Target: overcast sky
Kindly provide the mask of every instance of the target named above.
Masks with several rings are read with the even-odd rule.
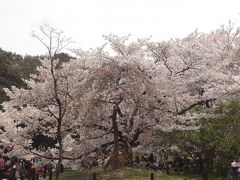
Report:
[[[102,34],[106,34],[113,33],[117,35],[126,35],[131,34],[133,39],[152,36],[152,40],[166,40],[170,38],[182,37],[192,32],[197,28],[201,31],[207,32],[216,29],[222,24],[227,24],[229,19],[236,23],[240,27],[240,0],[0,0],[0,48],[8,51],[12,51],[23,55],[27,54],[36,55],[45,53],[45,49],[38,41],[31,37],[31,31],[39,29],[39,25],[46,23],[63,30],[66,35],[72,38],[77,42],[71,46],[74,48],[81,47],[85,49],[99,46],[103,43]]]

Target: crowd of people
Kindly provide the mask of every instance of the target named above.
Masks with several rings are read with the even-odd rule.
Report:
[[[29,161],[25,159],[20,159],[14,156],[10,158],[9,157],[0,155],[0,179],[17,180],[21,180],[27,177],[29,179],[36,179],[37,173],[36,174],[36,169],[31,161]]]
[[[54,170],[55,166],[53,161],[49,160],[45,162],[32,158],[33,159],[18,158],[14,156],[10,158],[6,156],[2,156],[0,153],[0,180],[5,180],[3,179],[10,180],[26,180],[24,179],[31,180],[37,180],[41,177],[46,178],[48,175],[48,179],[51,180],[52,178],[52,173]],[[60,171],[63,172],[63,166],[61,166]]]
[[[153,153],[145,154],[139,157],[140,156],[136,156],[133,163],[135,167],[143,167],[148,169],[159,170],[165,170],[168,174],[170,170],[171,169],[178,172],[178,173],[181,171],[190,171],[188,170],[192,167],[190,166],[194,166],[193,161],[190,157],[186,156],[181,156],[176,152],[172,152],[171,155],[171,159],[169,159],[169,154],[167,150],[165,149],[161,149],[161,150],[155,153],[156,154]]]
[[[140,157],[138,156],[136,156],[133,162],[134,166],[137,167],[144,167],[156,170],[160,170],[166,167],[167,166],[168,156],[166,152],[166,150],[162,149],[161,151],[156,154],[158,155],[156,155],[153,153],[148,154],[146,153]]]
[[[38,159],[32,158],[33,159],[18,158],[14,156],[10,158],[6,156],[2,156],[0,153],[0,180],[26,180],[24,179],[31,180],[37,180],[41,177],[46,178],[47,176],[49,180],[52,180],[53,171],[56,166],[53,160],[48,160],[44,161],[44,162]],[[186,168],[188,162],[187,158],[181,158],[177,153],[173,155],[173,159],[170,161],[168,161],[168,155],[167,150],[163,149],[155,153],[146,153],[140,156],[135,156],[133,162],[133,166],[140,168],[144,168],[156,170],[164,170],[168,171],[170,167],[171,168]],[[80,164],[82,168],[90,168],[98,166],[104,166],[108,161],[110,157],[103,155],[97,159],[93,157],[91,158],[88,157],[84,160]],[[232,171],[238,176],[240,177],[240,158],[236,159],[231,164]],[[63,172],[63,164],[60,169],[60,172]]]
[[[133,163],[135,167],[139,167],[144,168],[156,170],[166,170],[167,173],[169,173],[170,169],[178,172],[182,171],[184,172],[195,169],[199,169],[199,162],[197,158],[195,159],[190,158],[192,157],[185,156],[181,156],[176,152],[172,152],[171,155],[171,160],[168,159],[168,155],[167,151],[163,150],[159,151],[161,152],[151,153],[148,154],[146,153],[141,156],[135,156]],[[240,158],[236,158],[231,164],[231,168],[233,173],[235,178],[236,176],[236,180],[240,180]]]

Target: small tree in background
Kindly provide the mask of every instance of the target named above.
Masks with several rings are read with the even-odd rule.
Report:
[[[182,131],[176,130],[169,132],[157,132],[155,137],[160,140],[160,143],[170,146],[177,146],[182,153],[188,156],[192,157],[197,164],[199,169],[203,176],[203,179],[208,179],[208,173],[215,171],[221,175],[226,175],[231,162],[237,157],[239,156],[240,147],[239,144],[240,141],[238,128],[240,124],[240,102],[235,100],[233,101],[229,101],[218,104],[212,111],[214,113],[211,118],[205,119],[199,121],[200,125],[199,130],[195,131]]]

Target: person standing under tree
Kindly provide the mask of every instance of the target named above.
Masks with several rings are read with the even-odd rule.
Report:
[[[2,180],[4,177],[4,169],[5,161],[2,155],[0,153],[0,180]]]

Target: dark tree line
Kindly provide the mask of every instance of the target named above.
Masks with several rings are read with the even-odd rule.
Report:
[[[10,88],[11,86],[15,86],[19,88],[24,87],[26,86],[22,80],[23,79],[28,79],[30,75],[36,73],[36,67],[40,65],[40,61],[39,60],[44,58],[44,56],[32,56],[28,55],[22,56],[18,54],[11,52],[4,51],[4,50],[0,48],[0,104],[9,99],[7,97],[3,90],[3,88]],[[55,56],[62,62],[65,62],[72,58],[71,56],[66,53],[60,53]],[[1,105],[0,105],[0,109],[1,109]]]
[[[28,55],[22,56],[18,54],[11,52],[4,51],[4,50],[0,48],[0,111],[2,108],[1,104],[3,103],[3,102],[8,100],[8,98],[3,89],[6,88],[10,88],[11,86],[15,86],[19,88],[25,88],[25,84],[23,80],[21,79],[28,79],[30,76],[30,74],[34,74],[36,73],[36,69],[40,64],[40,59],[44,59],[46,57],[42,56],[34,56]],[[56,144],[56,141],[41,134],[36,134],[36,135],[33,139],[33,144],[32,142],[33,148],[45,147],[44,148],[55,146],[53,145]],[[56,58],[60,60],[60,64],[62,62],[66,62],[75,57],[72,57],[66,53],[58,53],[60,54],[56,54]]]

